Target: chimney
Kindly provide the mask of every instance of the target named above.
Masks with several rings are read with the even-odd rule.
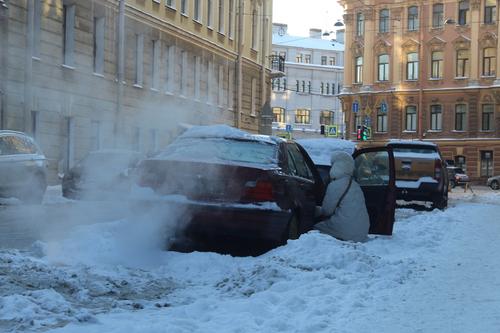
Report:
[[[310,38],[321,39],[322,32],[321,29],[318,29],[313,28],[309,29],[309,36]]]
[[[336,31],[336,41],[343,44],[345,43],[345,29],[341,29]]]

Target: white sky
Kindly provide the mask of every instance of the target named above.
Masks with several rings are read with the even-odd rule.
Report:
[[[273,0],[273,23],[283,23],[288,24],[288,32],[290,35],[303,36],[309,36],[309,28],[317,28],[326,31],[334,30],[334,24],[338,19],[342,19],[343,11],[342,7],[338,4],[336,0],[307,0],[306,2],[299,0]]]

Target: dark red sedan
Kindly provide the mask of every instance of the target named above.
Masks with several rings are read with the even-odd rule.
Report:
[[[180,136],[163,151],[154,157],[142,161],[138,168],[138,182],[140,186],[153,189],[159,200],[175,204],[176,211],[182,212],[182,226],[178,233],[178,243],[193,240],[199,244],[204,242],[215,243],[228,240],[235,242],[250,241],[250,246],[263,242],[274,246],[285,243],[289,239],[296,239],[301,234],[310,230],[315,223],[315,206],[321,205],[325,189],[325,185],[315,165],[305,150],[297,143],[272,136],[254,135],[223,125],[199,126],[190,129]]]

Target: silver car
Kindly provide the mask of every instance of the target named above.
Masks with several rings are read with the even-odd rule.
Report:
[[[28,203],[39,203],[42,201],[47,185],[46,175],[47,171],[47,160],[40,148],[31,137],[21,132],[6,130],[0,130],[0,197],[14,197]]]
[[[487,187],[488,185],[491,189],[496,190],[500,189],[500,175],[496,175],[498,176],[494,176],[487,179]]]

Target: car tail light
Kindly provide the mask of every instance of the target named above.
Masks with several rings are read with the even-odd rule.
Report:
[[[273,188],[273,184],[269,181],[264,181],[260,180],[258,181],[249,181],[245,183],[245,193],[243,197],[244,201],[256,201],[260,202],[267,201],[274,201],[275,199]]]
[[[435,174],[434,178],[438,181],[441,179],[442,173],[442,164],[440,160],[436,160],[435,163]]]

